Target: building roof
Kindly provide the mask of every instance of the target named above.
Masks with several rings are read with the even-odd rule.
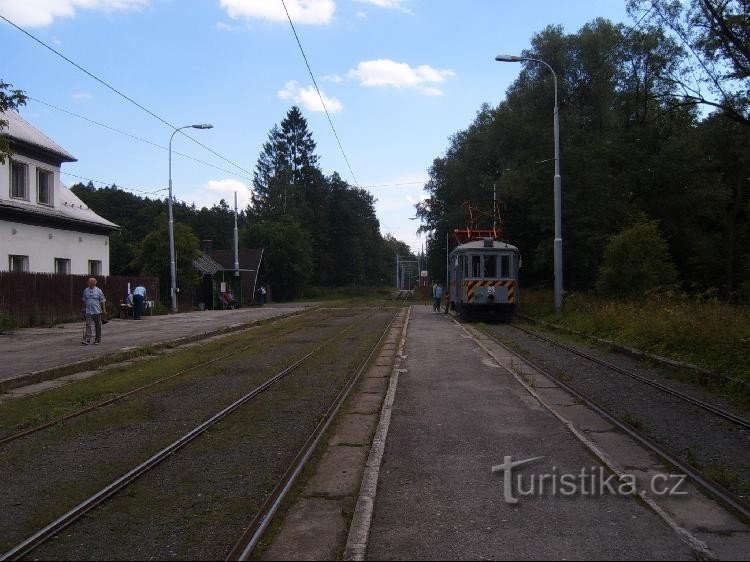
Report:
[[[240,270],[245,270],[258,271],[260,267],[263,252],[261,249],[239,248],[238,253]],[[212,258],[222,265],[222,269],[234,271],[234,250],[215,250],[210,253]]]
[[[213,275],[219,271],[223,270],[224,268],[221,264],[211,258],[211,257],[204,253],[200,253],[202,254],[192,262],[199,272],[205,275]]]
[[[61,185],[59,192],[54,193],[60,199],[55,201],[55,207],[49,207],[18,200],[0,199],[0,209],[18,215],[22,221],[24,216],[31,217],[45,218],[59,223],[63,223],[72,226],[76,225],[96,228],[97,230],[112,231],[121,229],[118,225],[101,217],[88,207],[66,186]]]
[[[1,131],[0,134],[7,135],[13,139],[42,149],[58,156],[62,161],[73,162],[78,161],[74,156],[47,136],[34,126],[20,116],[20,114],[14,111],[0,112],[0,119],[8,121],[8,126]]]

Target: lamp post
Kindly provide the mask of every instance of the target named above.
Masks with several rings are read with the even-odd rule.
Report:
[[[175,129],[170,137],[169,144],[169,185],[168,208],[168,226],[170,259],[170,296],[171,312],[176,313],[177,309],[176,267],[174,237],[173,202],[172,175],[172,141],[176,133],[186,128],[205,129],[210,129],[214,126],[210,124],[197,124],[185,126]]]
[[[557,75],[552,67],[546,62],[540,59],[529,57],[510,55],[497,55],[494,60],[501,62],[517,62],[530,61],[545,65],[553,75],[554,81],[554,146],[555,154],[554,158],[555,164],[554,187],[554,219],[555,223],[554,230],[554,290],[555,310],[559,315],[563,310],[563,267],[562,234],[561,225],[562,221],[561,202],[561,187],[559,141],[559,117],[558,94],[558,82]]]

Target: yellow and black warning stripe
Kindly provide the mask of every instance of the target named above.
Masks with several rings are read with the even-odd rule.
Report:
[[[464,285],[467,290],[467,304],[470,304],[474,302],[475,292],[478,287],[491,286],[498,288],[503,287],[507,287],[507,301],[510,305],[515,303],[515,280],[465,280]]]

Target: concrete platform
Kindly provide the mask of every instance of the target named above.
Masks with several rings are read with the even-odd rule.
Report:
[[[666,522],[636,497],[607,494],[563,496],[549,492],[518,497],[517,505],[505,502],[503,471],[494,474],[492,469],[510,456],[514,462],[542,456],[536,462],[514,468],[511,483],[515,490],[518,476],[527,484],[532,477],[548,474],[578,474],[583,470],[605,469],[558,418],[537,403],[510,373],[500,368],[456,323],[421,306],[414,306],[405,350],[407,370],[400,376],[379,477],[366,556],[372,560],[517,559],[693,559],[693,551]]]
[[[145,316],[139,321],[114,319],[104,326],[101,345],[81,346],[83,321],[46,328],[19,329],[7,334],[0,334],[0,356],[4,357],[0,365],[0,391],[5,392],[11,389],[40,382],[57,376],[49,371],[68,366],[80,365],[80,369],[73,368],[70,372],[91,368],[86,364],[108,356],[127,356],[127,352],[143,346],[153,346],[240,329],[252,323],[299,312],[314,304],[299,306],[280,305],[235,310],[194,312],[160,316]],[[59,375],[69,374],[62,371]]]

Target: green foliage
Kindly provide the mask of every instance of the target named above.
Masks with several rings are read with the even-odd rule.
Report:
[[[16,327],[16,322],[12,317],[5,313],[0,312],[0,334],[4,333],[13,329]]]
[[[376,217],[374,197],[365,190],[352,187],[335,172],[326,178],[318,167],[318,157],[315,153],[316,146],[306,120],[297,107],[292,107],[279,125],[272,128],[257,162],[254,178],[253,208],[249,210],[252,220],[264,223],[282,222],[299,225],[306,233],[304,237],[310,249],[311,264],[306,278],[316,286],[379,285],[389,284],[392,280],[396,253],[406,258],[412,253],[404,243],[397,247],[391,239],[381,237],[379,222]],[[277,272],[270,275],[274,295],[278,296],[280,288],[273,285],[281,279]],[[268,247],[264,261],[271,259],[271,251]],[[249,234],[242,239],[263,239]],[[283,291],[288,299],[289,293],[286,287]]]
[[[138,253],[131,267],[135,270],[147,275],[159,277],[162,293],[168,295],[170,284],[170,265],[168,233],[166,216],[160,216],[154,224],[153,229],[145,237],[139,247]],[[200,254],[200,242],[190,226],[175,221],[174,226],[174,236],[178,287],[193,287],[198,284],[199,274],[192,263]]]
[[[12,90],[12,84],[6,83],[0,78],[0,113],[16,110],[21,106],[25,105],[26,101],[26,96],[24,92],[18,89]],[[11,155],[9,141],[8,137],[2,135],[2,131],[8,126],[7,120],[0,118],[0,164],[4,163],[6,158]]]
[[[392,283],[396,254],[414,259],[408,246],[390,236],[382,237],[375,211],[375,198],[365,190],[352,187],[336,173],[326,177],[319,168],[313,137],[300,110],[293,106],[279,125],[272,129],[257,162],[254,179],[253,205],[239,213],[238,221],[243,246],[265,249],[260,279],[270,285],[275,298],[288,299],[300,295],[308,282],[323,287],[364,286],[386,285]],[[162,281],[162,294],[168,295],[168,263],[166,245],[166,201],[141,197],[121,190],[115,185],[98,190],[90,183],[74,185],[71,190],[93,210],[105,218],[121,226],[121,231],[111,236],[111,272],[117,275],[146,273],[158,275]],[[209,208],[179,202],[174,205],[175,222],[190,228],[198,240],[212,240],[214,249],[231,249],[233,242],[234,213],[225,200]],[[178,283],[183,286],[192,282],[192,241],[186,254],[181,251],[178,238]]]
[[[605,339],[664,357],[697,365],[711,371],[734,375],[750,382],[750,310],[746,307],[730,305],[708,296],[672,292],[652,293],[645,297],[612,300],[587,293],[572,293],[566,299],[564,316],[555,315],[552,291],[528,289],[521,292],[523,313],[574,331]]]
[[[683,57],[675,71],[669,77],[674,82],[682,104],[699,105],[715,108],[725,116],[746,127],[750,125],[750,24],[748,0],[633,0],[628,0],[628,10],[631,16],[652,29],[666,29],[673,35],[688,56]]]
[[[262,282],[271,284],[274,300],[287,300],[299,297],[303,289],[311,277],[312,269],[312,250],[309,240],[309,234],[297,223],[289,219],[282,221],[264,221],[253,224],[242,233],[242,243],[247,247],[264,248]]]
[[[683,66],[685,53],[678,39],[667,34],[663,26],[640,26],[633,30],[599,18],[568,35],[559,27],[550,26],[535,35],[525,55],[547,61],[556,71],[559,81],[565,287],[570,290],[592,290],[609,238],[643,215],[659,223],[686,289],[697,291],[716,286],[726,295],[740,294],[748,277],[744,265],[750,258],[750,209],[746,195],[750,173],[750,129],[716,114],[701,119],[694,105],[682,103],[681,93],[673,78]],[[416,208],[428,237],[429,269],[444,274],[446,232],[466,225],[463,202],[492,200],[494,185],[504,205],[503,224],[506,241],[518,246],[523,254],[522,284],[551,286],[553,277],[553,141],[551,112],[554,101],[553,77],[545,66],[528,61],[498,107],[483,105],[470,125],[452,136],[446,153],[434,160],[426,187],[430,197]]]
[[[659,231],[658,224],[654,221],[642,220],[624,229],[611,238],[604,252],[604,258],[598,272],[596,288],[600,294],[611,296],[625,296],[642,295],[647,291],[675,283],[677,279],[677,270],[670,257],[667,244]]]

